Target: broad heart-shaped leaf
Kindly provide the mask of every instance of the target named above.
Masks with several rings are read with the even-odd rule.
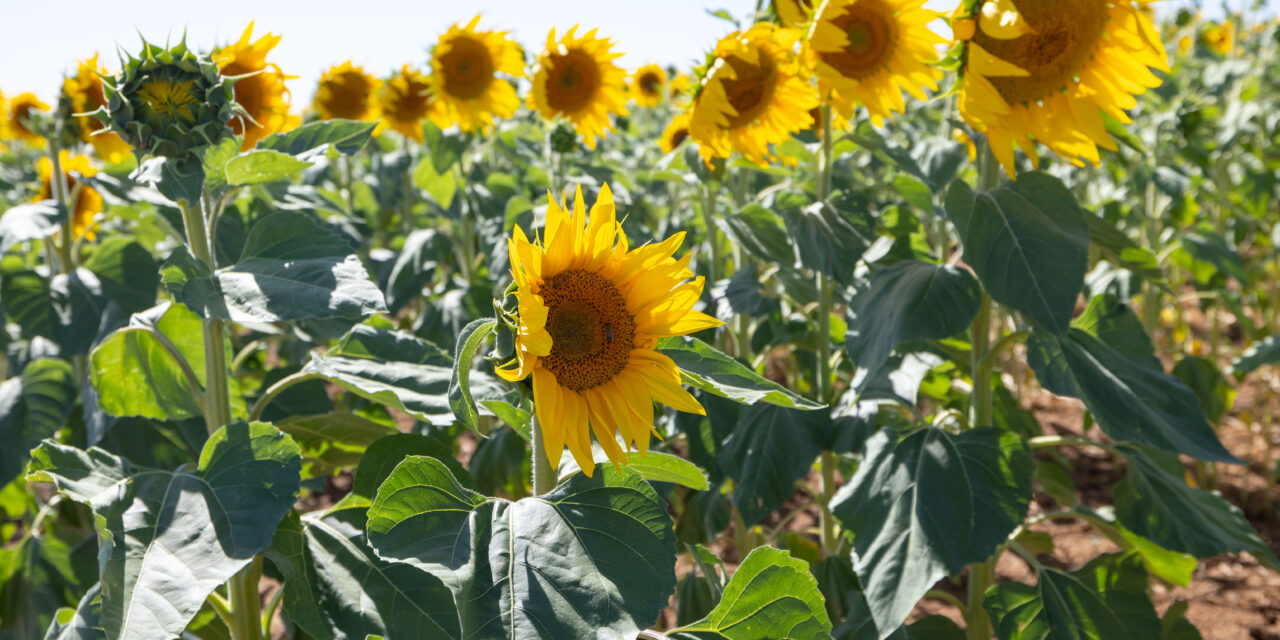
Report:
[[[228,185],[235,186],[261,184],[290,178],[314,163],[298,159],[286,153],[265,149],[259,149],[245,152],[228,161],[225,167],[225,177]]]
[[[138,468],[130,462],[96,447],[85,451],[46,440],[34,453],[28,472],[28,480],[53,482],[65,497],[89,504],[97,518],[102,592],[102,625],[108,638],[168,638],[180,635],[212,590],[229,579],[269,544],[278,522],[290,510],[299,487],[299,452],[292,440],[269,424],[236,422],[215,432],[206,442],[197,471],[173,472]]]
[[[662,338],[659,342],[659,351],[673,360],[680,369],[683,381],[687,384],[712,394],[731,399],[743,404],[754,404],[762,402],[789,408],[811,410],[824,409],[824,406],[802,397],[774,382],[764,378],[746,366],[698,339],[685,337]]]
[[[127,313],[134,313],[152,307],[155,303],[160,280],[157,262],[141,244],[127,237],[117,236],[105,239],[83,265],[96,274],[107,297],[114,301]]]
[[[410,565],[382,560],[369,547],[365,533],[366,509],[346,508],[300,518],[296,512],[289,513],[281,523],[264,555],[280,568],[285,578],[282,603],[291,620],[312,637],[322,640],[363,640],[371,634],[393,638],[414,637],[452,639],[461,638],[458,615],[450,592],[439,579]]]
[[[445,465],[460,484],[468,489],[476,489],[474,481],[462,465],[455,459],[451,448],[439,440],[423,435],[407,433],[396,433],[381,438],[369,446],[356,469],[351,492],[343,502],[350,505],[369,506],[377,493],[378,489],[399,464],[408,456],[423,456],[433,458]]]
[[[1114,486],[1115,515],[1118,521],[1130,530],[1165,548],[1186,553],[1202,558],[1230,552],[1246,551],[1274,568],[1280,569],[1280,561],[1245,518],[1241,510],[1224,499],[1220,494],[1189,487],[1182,478],[1183,470],[1175,458],[1166,466],[1137,446],[1120,444],[1116,447],[1128,460],[1127,475]]]
[[[675,537],[665,503],[637,473],[604,465],[591,478],[579,473],[547,494],[514,502],[480,495],[459,485],[443,463],[431,458],[408,457],[381,486],[368,515],[368,534],[371,545],[383,559],[408,563],[438,577],[453,593],[464,637],[543,638],[634,638],[639,630],[650,625],[675,589]]]
[[[702,620],[675,630],[698,638],[712,638],[730,640],[780,640],[787,639],[806,640],[830,637],[831,627],[817,583],[806,562],[791,557],[786,551],[761,546],[752,551],[738,568],[727,585],[717,606]]]
[[[845,344],[850,357],[860,374],[855,378],[864,383],[871,379],[866,373],[878,371],[898,345],[906,341],[945,338],[964,331],[977,313],[983,292],[976,279],[967,270],[915,260],[906,260],[877,271],[872,277],[869,286],[858,294],[853,305]]]
[[[1042,326],[1059,333],[1066,332],[1087,269],[1089,246],[1089,232],[1087,222],[1073,195],[1058,179],[1043,173],[1020,174],[1018,180],[987,192],[975,194],[961,181],[953,182],[946,196],[946,210],[956,227],[964,247],[964,256],[994,300],[1025,313]]]
[[[257,148],[278,151],[307,160],[324,154],[327,148],[331,147],[342,154],[350,155],[360,150],[368,142],[377,123],[335,119],[309,123],[286,133],[273,134],[259,141]]]
[[[53,200],[42,201],[18,205],[10,208],[0,215],[0,256],[7,254],[12,247],[23,242],[49,237],[60,229],[61,221],[58,204]]]
[[[205,387],[205,360],[201,320],[183,305],[165,302],[149,310],[132,315],[129,326],[112,333],[90,353],[89,377],[98,394],[101,408],[109,414],[117,416],[137,416],[163,420],[176,420],[202,416],[202,410],[192,395],[182,370],[154,331],[162,335],[187,361],[199,383]],[[244,403],[236,377],[229,378],[233,415],[244,415]],[[226,356],[231,361],[230,344]]]
[[[312,318],[360,318],[386,310],[382,293],[370,279],[363,265],[347,244],[303,213],[284,211],[265,216],[249,230],[242,253],[236,264],[212,272],[183,245],[173,252],[163,268],[163,281],[175,298],[206,318],[218,318],[239,322],[274,322]]]
[[[1228,373],[1240,376],[1251,372],[1265,365],[1280,363],[1280,334],[1270,336],[1250,345],[1246,351],[1232,361]]]
[[[795,482],[806,474],[830,437],[832,421],[828,411],[803,411],[772,405],[758,404],[742,408],[737,424],[722,444],[717,455],[717,463],[735,482],[733,499],[745,522],[750,525],[779,507],[793,492]]]
[[[63,360],[51,358],[39,358],[27,364],[20,375],[0,383],[0,448],[0,486],[4,486],[23,472],[29,458],[29,452],[45,438],[50,437],[62,426],[75,403],[77,388],[75,377],[70,364]]]
[[[898,627],[915,605],[939,578],[959,573],[967,564],[986,560],[1024,518],[1032,493],[1033,458],[1018,435],[991,427],[979,427],[955,436],[939,428],[927,427],[910,432],[899,440],[884,429],[869,439],[861,464],[853,478],[832,500],[832,512],[854,536],[854,562],[871,614],[882,639]]]
[[[1124,345],[1112,339],[1113,345],[1074,326],[1061,336],[1037,328],[1028,339],[1028,360],[1042,385],[1053,393],[1082,399],[1105,433],[1114,440],[1139,442],[1191,456],[1201,460],[1240,463],[1220,443],[1207,420],[1194,393],[1180,380],[1163,372],[1151,356],[1122,351]]]
[[[1073,640],[1085,638],[1120,638],[1136,640],[1160,640],[1161,623],[1147,595],[1147,575],[1135,552],[1098,557],[1078,571],[1070,573],[1041,566],[1037,572],[1037,584],[1032,586],[1016,582],[1001,582],[987,591],[983,603],[1000,640]]]

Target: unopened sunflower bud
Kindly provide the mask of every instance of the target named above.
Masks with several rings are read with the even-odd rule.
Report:
[[[141,54],[122,62],[122,71],[103,83],[108,105],[97,114],[110,129],[131,145],[139,158],[150,155],[177,158],[192,156],[205,147],[234,134],[227,123],[240,110],[233,100],[233,79],[221,76],[218,67],[208,55],[197,55],[187,49],[184,42],[168,49],[144,42]]]

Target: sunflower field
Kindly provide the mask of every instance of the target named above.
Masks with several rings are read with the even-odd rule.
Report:
[[[51,100],[7,89],[0,109],[0,639],[539,639],[1176,640],[1280,636],[1280,23],[1257,8],[1219,18],[1135,0],[968,0],[946,12],[920,0],[779,0],[716,13],[726,34],[686,68],[619,65],[626,44],[591,26],[566,24],[539,42],[518,43],[493,15],[458,22],[398,69],[283,69],[272,61],[282,36],[253,32],[204,52],[181,43],[125,45],[115,66],[96,55],[74,62]],[[297,100],[285,84],[314,86],[310,101]]]

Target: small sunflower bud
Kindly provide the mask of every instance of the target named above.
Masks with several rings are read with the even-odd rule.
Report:
[[[208,55],[197,56],[182,43],[168,49],[144,42],[141,56],[122,61],[122,72],[104,82],[107,105],[98,115],[110,129],[131,145],[139,159],[146,155],[180,158],[196,155],[200,149],[233,135],[228,123],[240,110],[233,100],[232,80],[221,76],[218,67]]]

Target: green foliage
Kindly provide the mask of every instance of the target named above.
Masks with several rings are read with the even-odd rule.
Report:
[[[753,550],[738,568],[724,590],[718,605],[702,620],[679,628],[677,638],[686,635],[696,638],[733,640],[814,639],[829,637],[831,625],[823,606],[823,599],[805,562],[791,557],[784,551],[764,547]]]

